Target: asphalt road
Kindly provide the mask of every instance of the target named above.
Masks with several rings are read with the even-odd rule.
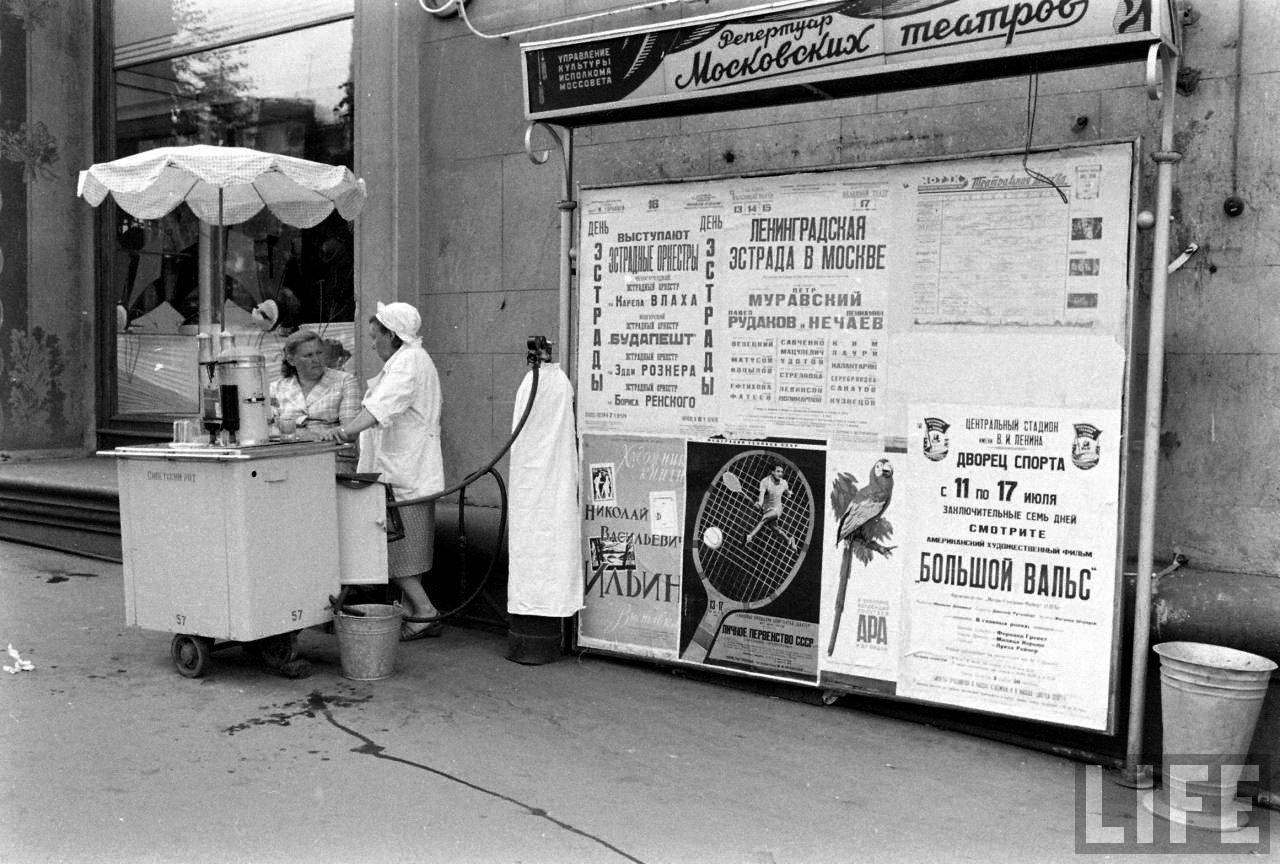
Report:
[[[587,655],[527,667],[505,660],[506,635],[450,625],[443,638],[398,645],[396,675],[374,683],[343,679],[335,636],[304,630],[299,645],[314,672],[301,680],[274,675],[235,646],[214,653],[207,675],[193,680],[178,675],[169,657],[170,634],[125,627],[121,567],[113,564],[0,542],[0,646],[10,643],[36,668],[0,678],[0,862],[187,862],[343,862],[602,862],[765,864],[828,862],[1048,862],[1074,860],[1076,764],[1050,755],[855,710],[780,698],[643,664]],[[1156,854],[1143,863],[1181,859]]]

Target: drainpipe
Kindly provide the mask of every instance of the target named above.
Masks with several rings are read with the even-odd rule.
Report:
[[[1174,148],[1174,109],[1178,56],[1158,46],[1152,46],[1148,59],[1147,80],[1149,98],[1161,100],[1161,133],[1159,149],[1151,155],[1157,166],[1157,195],[1152,255],[1150,313],[1138,558],[1133,631],[1133,645],[1128,730],[1125,765],[1119,783],[1137,788],[1150,788],[1153,784],[1150,766],[1142,764],[1143,728],[1151,622],[1153,557],[1164,355],[1165,317],[1173,175],[1174,166],[1182,157]]]
[[[555,343],[555,349],[566,374],[573,380],[570,321],[573,262],[572,258],[573,214],[577,204],[572,195],[572,129],[552,126],[538,121],[532,121],[526,127],[524,143],[526,153],[534,164],[541,165],[549,159],[550,150],[533,151],[532,139],[535,128],[540,127],[550,135],[560,151],[562,162],[562,176],[561,195],[557,205],[560,215],[558,309],[557,333]]]

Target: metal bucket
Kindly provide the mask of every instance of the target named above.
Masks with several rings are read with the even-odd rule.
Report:
[[[334,616],[334,627],[338,640],[343,676],[349,679],[367,681],[390,677],[393,671],[403,611],[397,606],[378,604],[359,604],[346,607],[362,614],[351,615],[340,612]]]
[[[1261,656],[1221,646],[1192,642],[1169,642],[1153,646],[1160,659],[1164,769],[1163,803],[1170,817],[1157,808],[1152,812],[1193,826],[1231,832],[1244,826],[1236,820],[1233,804],[1272,672],[1278,664]],[[1180,812],[1178,803],[1199,799],[1201,812]]]

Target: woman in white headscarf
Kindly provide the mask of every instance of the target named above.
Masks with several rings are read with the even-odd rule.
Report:
[[[377,355],[385,362],[381,371],[370,379],[357,416],[339,427],[333,436],[346,443],[360,436],[359,472],[379,472],[382,481],[389,484],[397,500],[425,497],[442,490],[445,485],[440,440],[441,394],[436,366],[421,345],[419,313],[412,305],[400,302],[385,304],[379,302],[368,330]],[[406,534],[404,538],[388,545],[389,576],[402,592],[402,602],[410,618],[430,618],[439,615],[422,585],[422,578],[432,568],[434,539],[434,503],[399,507]],[[440,635],[443,628],[440,621],[428,623],[403,622],[401,641]]]

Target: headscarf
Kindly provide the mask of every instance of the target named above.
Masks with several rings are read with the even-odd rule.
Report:
[[[421,318],[419,313],[413,305],[402,302],[396,302],[385,304],[379,301],[376,305],[375,318],[384,326],[398,337],[404,344],[415,344],[420,342],[419,329],[421,325]]]

